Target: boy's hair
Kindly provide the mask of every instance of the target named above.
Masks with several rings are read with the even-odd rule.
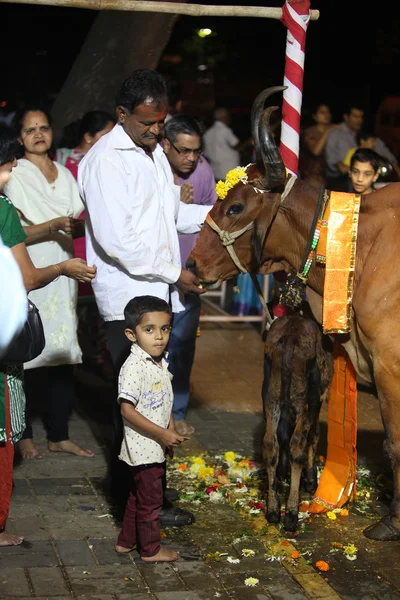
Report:
[[[362,140],[365,141],[371,138],[376,138],[376,137],[375,133],[371,130],[361,129],[356,135],[356,139],[358,146]]]
[[[370,162],[375,172],[380,172],[382,164],[382,157],[375,151],[371,149],[367,148],[358,148],[351,157],[350,168],[351,169],[353,168],[355,161],[365,163]]]
[[[135,330],[140,323],[145,314],[151,312],[164,312],[171,316],[172,316],[172,311],[170,305],[165,300],[149,295],[144,295],[133,298],[129,301],[124,310],[124,313],[126,325],[129,329]]]
[[[18,133],[13,128],[9,126],[4,124],[0,124],[0,166],[13,161],[16,157],[20,151],[21,145],[18,138]]]

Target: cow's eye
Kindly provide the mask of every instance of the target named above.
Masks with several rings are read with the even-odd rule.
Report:
[[[227,215],[235,215],[239,214],[243,211],[244,207],[244,205],[242,204],[236,203],[238,204],[232,204],[229,208],[227,212]]]

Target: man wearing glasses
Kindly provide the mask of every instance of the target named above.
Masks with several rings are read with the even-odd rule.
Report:
[[[163,141],[163,147],[172,171],[175,185],[181,186],[181,201],[202,205],[213,205],[217,198],[215,187],[215,179],[210,165],[202,155],[202,137],[200,127],[194,118],[179,113],[165,122],[165,137]],[[191,435],[194,431],[194,427],[185,421],[190,393],[190,376],[194,360],[196,339],[200,314],[200,297],[186,292],[185,297],[185,311],[174,314],[172,331],[168,347],[169,370],[175,375],[172,381],[174,394],[173,413],[176,431],[181,435]],[[197,234],[179,235],[181,262],[183,269],[196,240]]]

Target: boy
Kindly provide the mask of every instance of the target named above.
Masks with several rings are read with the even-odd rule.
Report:
[[[178,446],[190,437],[178,435],[174,428],[172,412],[173,396],[171,378],[165,358],[165,350],[169,340],[171,328],[171,308],[167,302],[154,296],[138,296],[131,300],[125,308],[124,313],[126,325],[125,334],[132,343],[130,354],[120,370],[118,384],[118,395],[124,426],[124,434],[119,459],[128,464],[133,479],[121,529],[115,549],[119,554],[132,551],[137,545],[140,551],[141,559],[146,562],[166,562],[179,560],[179,553],[160,547],[160,526],[159,515],[163,502],[163,479],[165,475],[165,453],[172,455],[174,446]]]
[[[374,190],[374,184],[377,180],[380,174],[381,158],[374,150],[367,148],[358,148],[351,157],[350,165],[350,169],[349,173],[353,190],[356,194],[364,195],[372,193]]]

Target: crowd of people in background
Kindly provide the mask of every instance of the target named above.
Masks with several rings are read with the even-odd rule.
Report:
[[[48,450],[91,459],[94,452],[70,439],[68,423],[75,401],[74,368],[83,362],[101,374],[111,373],[116,399],[109,412],[115,431],[110,463],[110,481],[114,478],[116,495],[127,510],[115,551],[125,553],[139,545],[143,561],[176,561],[180,555],[160,548],[160,525],[187,525],[195,520],[192,514],[173,505],[177,493],[166,485],[165,456],[195,432],[186,417],[190,398],[190,376],[194,364],[203,290],[186,263],[207,214],[217,199],[215,183],[234,167],[255,159],[251,138],[239,139],[233,128],[228,108],[217,107],[212,125],[207,129],[192,116],[181,112],[182,101],[169,102],[167,83],[158,72],[141,68],[122,82],[117,94],[115,115],[96,108],[65,127],[63,138],[54,149],[51,115],[41,106],[26,106],[0,126],[0,240],[11,252],[20,270],[26,292],[39,309],[47,343],[40,356],[25,364],[0,364],[0,546],[21,544],[24,536],[7,533],[5,528],[11,498],[14,446],[18,443],[21,457],[27,461],[43,457],[33,438],[32,413],[39,397],[45,399]],[[330,105],[320,102],[312,112],[313,123],[301,130],[299,176],[315,187],[369,195],[378,186],[400,177],[400,167],[394,154],[370,129],[364,128],[364,109],[352,104],[343,113],[342,123],[333,123]],[[240,300],[251,311],[253,288],[249,289],[244,275],[240,281],[243,295]]]

